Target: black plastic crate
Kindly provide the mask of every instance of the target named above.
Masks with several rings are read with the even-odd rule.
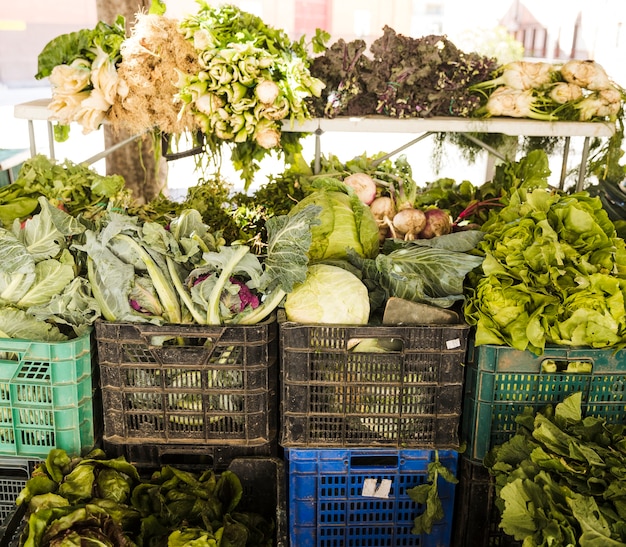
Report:
[[[237,511],[246,511],[255,512],[267,519],[275,521],[276,533],[275,547],[288,547],[287,499],[286,494],[286,474],[283,461],[277,458],[251,457],[249,458],[237,458],[230,462],[228,469],[237,475],[242,484],[243,491],[241,500],[237,507]],[[18,547],[20,538],[26,524],[26,506],[20,506],[15,509],[8,518],[7,524],[0,529],[0,547]],[[196,469],[188,466],[183,462],[169,462],[182,469],[194,471]],[[158,469],[159,465],[156,461],[151,468]]]
[[[458,464],[457,484],[452,532],[452,547],[521,547],[521,542],[517,541],[499,528],[500,513],[495,504],[495,488],[493,479],[488,470],[481,461],[472,460],[465,455],[461,455]]]
[[[358,326],[306,325],[290,322],[280,322],[281,360],[281,423],[280,444],[285,447],[346,447],[350,446],[408,448],[458,448],[464,375],[464,366],[469,327],[464,324],[439,326]],[[393,350],[386,352],[354,352],[353,347],[360,340],[376,339]]]
[[[248,326],[158,325],[139,323],[96,322],[96,328],[103,420],[103,437],[118,444],[175,444],[261,446],[272,444],[277,439],[278,419],[278,345],[276,320],[270,320],[260,324]]]
[[[256,446],[222,445],[174,444],[129,444],[112,442],[103,436],[100,446],[110,458],[123,457],[139,469],[152,469],[156,464],[161,465],[171,464],[175,465],[182,464],[189,468],[203,469],[208,467],[217,470],[225,470],[235,459],[249,457],[282,457],[281,451],[276,439],[272,443]]]
[[[16,457],[0,457],[0,525],[5,526],[7,520],[14,511],[16,507],[15,502],[19,494],[25,486],[27,481],[30,477],[35,466],[41,460]]]

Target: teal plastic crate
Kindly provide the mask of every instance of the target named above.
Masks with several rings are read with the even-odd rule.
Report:
[[[535,412],[546,405],[560,402],[573,392],[582,392],[583,412],[587,415],[602,417],[612,424],[626,422],[626,351],[622,350],[569,347],[547,347],[542,355],[538,356],[528,351],[520,351],[507,346],[483,345],[475,347],[469,343],[461,428],[461,437],[467,444],[467,457],[480,461],[492,447],[503,443],[515,433],[517,425],[514,419],[529,407]]]
[[[92,390],[92,337],[90,332],[81,337],[61,342],[40,342],[28,340],[0,338],[0,455],[45,458],[52,448],[62,448],[72,456],[77,456],[94,445]]]
[[[410,449],[402,450],[379,448],[361,449],[305,449],[289,448],[284,450],[287,469],[287,486],[290,545],[294,547],[446,547],[450,545],[456,485],[439,478],[438,491],[443,507],[443,518],[434,524],[429,534],[412,534],[414,519],[426,509],[411,499],[407,490],[427,482],[428,464],[434,460],[437,451]],[[450,450],[438,450],[439,459],[453,474],[457,472],[458,452]],[[376,487],[366,491],[366,484]]]

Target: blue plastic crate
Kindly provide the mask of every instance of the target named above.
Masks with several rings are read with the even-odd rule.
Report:
[[[288,449],[284,451],[288,475],[288,498],[290,545],[300,547],[393,547],[398,546],[443,547],[450,546],[454,505],[455,485],[440,478],[438,487],[444,510],[444,518],[434,525],[430,534],[417,535],[412,533],[414,519],[425,510],[408,496],[407,490],[426,482],[428,464],[435,459],[437,451],[412,449],[401,450],[387,449]],[[439,450],[438,455],[441,462],[456,475],[459,452],[450,450]],[[375,486],[379,494],[386,484],[391,484],[386,497],[364,496],[363,490],[366,479]]]

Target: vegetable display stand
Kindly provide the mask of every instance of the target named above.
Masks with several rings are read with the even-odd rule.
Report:
[[[495,504],[495,488],[489,472],[480,461],[472,461],[463,454],[459,457],[458,468],[458,476],[459,482],[456,488],[452,538],[452,547],[520,547],[521,543],[499,529],[500,515],[499,511]]]
[[[436,451],[409,449],[405,450],[385,449],[285,449],[288,483],[290,545],[300,547],[365,547],[399,546],[442,547],[450,545],[455,489],[456,485],[439,479],[436,484],[443,509],[443,519],[433,524],[430,534],[412,534],[416,516],[424,512],[425,508],[411,499],[408,490],[426,483],[428,475],[428,465],[433,461]],[[458,453],[454,451],[438,451],[439,461],[456,475]]]
[[[483,345],[475,347],[470,343],[466,373],[461,432],[463,440],[467,442],[467,457],[480,461],[493,446],[501,444],[512,436],[516,430],[515,418],[527,408],[536,411],[547,404],[561,402],[570,394],[578,391],[582,392],[583,410],[586,415],[602,417],[611,423],[626,421],[626,351],[622,350],[555,346],[547,347],[542,355],[538,356],[528,351],[520,351],[507,346]]]
[[[73,456],[77,456],[94,445],[94,421],[92,367],[92,332],[77,338],[59,342],[40,342],[28,340],[0,338],[0,455],[18,456],[28,458],[45,458],[52,448],[61,448]]]
[[[278,403],[278,380],[277,325],[275,319],[255,325],[246,326],[162,325],[97,321],[96,331],[104,423],[103,438],[114,444],[143,445],[231,446],[269,448],[277,441]]]
[[[464,365],[469,327],[465,324],[438,326],[405,326],[401,327],[306,325],[289,322],[280,322],[282,368],[281,433],[280,444],[284,447],[333,447],[458,448],[463,388]],[[395,349],[385,352],[355,352],[350,349],[356,342],[369,339],[392,344]]]

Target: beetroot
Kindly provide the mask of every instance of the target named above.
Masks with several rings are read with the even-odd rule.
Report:
[[[419,238],[428,239],[438,236],[449,234],[452,230],[452,220],[449,213],[441,209],[435,208],[427,209],[424,213],[426,220],[425,224],[419,235]]]

